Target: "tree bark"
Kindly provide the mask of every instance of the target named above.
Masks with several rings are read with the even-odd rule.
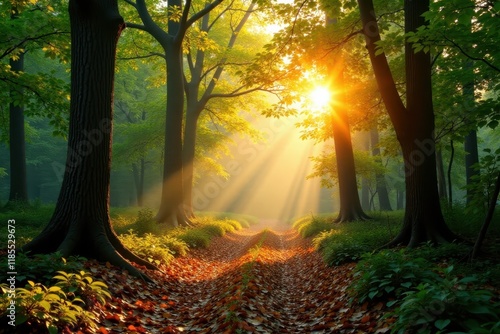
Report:
[[[392,208],[390,202],[385,175],[377,172],[376,177],[376,185],[379,202],[380,210],[385,211],[392,211]],[[379,135],[376,126],[370,130],[372,150],[372,154],[379,163],[382,164],[382,161],[380,155],[380,148],[378,147],[379,141]]]
[[[24,121],[24,111],[23,102],[19,98],[23,96],[24,90],[20,85],[11,87],[10,95],[12,100],[9,105],[9,133],[10,169],[9,173],[10,177],[10,190],[9,199],[6,207],[15,207],[19,205],[28,205],[27,177],[26,168],[25,134]],[[24,71],[24,52],[20,52],[17,59],[10,59],[10,63],[11,71],[17,73]],[[12,9],[11,20],[17,19],[18,13],[17,8],[13,5]]]
[[[71,89],[70,122],[66,167],[61,190],[52,219],[43,231],[22,249],[36,253],[59,252],[64,256],[75,254],[108,262],[123,268],[134,275],[145,278],[141,272],[129,263],[126,259],[151,268],[155,267],[134,255],[121,244],[111,225],[109,215],[109,202],[113,105],[113,91],[116,45],[121,31],[125,27],[122,17],[118,14],[117,0],[70,0],[69,5],[71,28]]]
[[[344,103],[339,102],[333,111],[332,121],[333,135],[337,164],[340,205],[339,213],[337,217],[334,221],[336,223],[370,219],[370,217],[364,213],[360,202],[357,184],[355,167],[353,150],[349,122]],[[337,87],[343,87],[343,74],[341,69],[338,73],[331,73],[337,78],[334,81]],[[341,97],[346,93],[342,92],[337,95],[340,100],[345,100]]]
[[[405,108],[397,91],[385,54],[375,55],[376,42],[380,40],[379,32],[372,0],[358,0],[368,50],[379,88],[403,152],[405,168],[406,202],[405,215],[402,229],[395,239],[390,242],[387,247],[403,244],[412,247],[424,242],[440,243],[453,241],[456,237],[449,229],[444,220],[441,210],[437,186],[437,180],[435,150],[435,144],[433,136],[434,126],[434,114],[432,101],[431,70],[430,54],[421,51],[415,53],[410,43],[405,42],[406,95],[407,99]],[[412,32],[426,24],[423,15],[429,8],[429,0],[416,1],[405,0],[405,33]]]
[[[10,151],[10,192],[9,199],[7,206],[27,205],[28,201],[26,165],[25,134],[24,121],[24,108],[21,101],[16,102],[10,102],[9,107],[10,121],[9,125]],[[24,69],[24,53],[20,53],[17,60],[10,59],[11,72],[22,72]],[[11,88],[11,98],[16,99],[16,95],[19,97],[23,95],[23,89],[18,86]]]
[[[448,198],[447,194],[446,181],[444,169],[444,165],[443,160],[442,153],[441,149],[436,149],[436,160],[437,166],[438,184],[438,188],[439,196],[441,200],[446,202]]]

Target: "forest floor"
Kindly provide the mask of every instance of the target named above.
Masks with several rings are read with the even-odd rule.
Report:
[[[333,267],[327,267],[312,246],[310,240],[303,239],[288,225],[263,220],[259,225],[214,239],[208,248],[191,250],[187,256],[177,258],[167,267],[163,267],[161,272],[147,271],[155,283],[145,283],[110,267],[103,268],[97,263],[88,264],[91,270],[108,284],[113,298],[101,311],[100,333],[384,333],[388,331],[391,319],[382,319],[385,309],[382,303],[375,305],[350,305],[347,291],[351,278],[352,264]]]

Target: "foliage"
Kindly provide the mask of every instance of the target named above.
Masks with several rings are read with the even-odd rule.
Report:
[[[40,282],[47,285],[55,274],[59,271],[74,272],[82,269],[82,262],[86,259],[79,257],[70,257],[67,259],[63,258],[60,253],[42,254],[37,254],[31,257],[29,255],[19,251],[16,255],[16,269],[19,274],[15,276],[18,282],[26,282],[26,280],[31,280]],[[7,268],[7,258],[3,257],[0,262],[1,267]],[[6,278],[7,278],[3,272],[0,276],[1,281],[4,282]]]
[[[42,0],[38,1],[15,1],[15,15],[13,15],[13,2],[0,2],[0,28],[4,37],[0,43],[0,99],[2,107],[0,109],[0,126],[5,128],[8,118],[5,106],[11,104],[24,106],[26,115],[41,116],[50,119],[50,123],[53,127],[53,135],[66,136],[68,127],[69,93],[68,80],[64,80],[56,74],[56,70],[51,70],[53,64],[52,60],[57,58],[62,63],[68,62],[70,48],[69,39],[69,24],[67,10],[67,4],[63,1],[52,1]],[[13,60],[18,60],[22,54],[26,60],[26,68],[21,72],[12,71],[8,61]],[[0,140],[8,142],[7,138],[1,135]],[[57,71],[64,71],[63,66],[59,66]],[[52,65],[40,67],[40,63]],[[34,63],[33,69],[30,63]]]
[[[385,250],[375,254],[367,254],[363,255],[363,259],[357,265],[353,272],[354,281],[350,288],[350,292],[353,298],[358,300],[359,303],[369,300],[386,300],[396,298],[405,292],[415,288],[423,282],[429,282],[438,278],[438,276],[433,270],[433,264],[422,258],[415,258],[411,256],[403,250],[397,251]],[[394,302],[389,302],[390,306]]]
[[[472,181],[468,188],[471,192],[473,194],[471,202],[467,209],[472,212],[477,214],[479,212],[485,212],[490,202],[493,195],[496,180],[500,172],[500,147],[494,151],[491,149],[488,148],[484,149],[485,155],[481,157],[480,162],[473,167],[480,173],[472,176]]]
[[[328,217],[314,216],[309,217],[297,220],[293,225],[293,228],[297,229],[300,235],[305,238],[313,237],[324,231],[328,231],[328,230],[332,229],[333,225],[332,220]]]
[[[85,328],[92,331],[97,331],[98,316],[91,309],[97,302],[103,304],[111,297],[104,282],[94,280],[89,273],[82,271],[78,273],[67,273],[61,270],[54,278],[57,283],[48,287],[40,283],[36,283],[30,280],[25,288],[16,288],[15,292],[16,298],[15,302],[16,308],[16,324],[18,331],[35,332],[44,328],[50,333],[58,333],[61,328],[71,328],[76,329]],[[2,295],[0,301],[3,311],[1,317],[5,317],[7,313],[7,305],[11,302],[8,298],[9,287],[5,284],[1,284]]]
[[[365,222],[351,222],[347,224],[335,224],[327,223],[332,221],[335,217],[328,215],[310,218],[311,217],[305,217],[295,222],[293,226],[304,234],[315,236],[313,243],[315,247],[322,255],[325,261],[329,265],[339,265],[348,262],[358,261],[364,253],[369,252],[389,241],[393,234],[393,230],[397,229],[401,216],[401,212],[393,212],[385,217],[374,215],[376,217],[373,221]]]
[[[177,238],[181,240],[186,243],[189,247],[194,248],[205,248],[209,246],[212,235],[206,230],[196,228],[192,229],[186,229],[173,234]]]
[[[128,231],[130,233],[119,235],[119,238],[124,245],[139,256],[157,265],[163,264],[167,265],[174,259],[174,254],[185,255],[187,251],[187,245],[183,242],[174,238],[166,236],[159,236],[149,233],[139,236],[132,230]]]
[[[475,281],[475,277],[468,276],[460,279],[455,277],[454,279],[437,277],[432,281],[419,284],[413,290],[404,292],[401,304],[393,312],[386,315],[388,317],[395,317],[396,321],[392,329],[392,333],[404,333],[409,330],[421,333],[434,333],[438,331],[478,333],[492,333],[500,329],[500,304],[493,302],[493,295],[490,291],[473,289],[467,287]],[[445,274],[449,274],[453,267],[445,269]]]

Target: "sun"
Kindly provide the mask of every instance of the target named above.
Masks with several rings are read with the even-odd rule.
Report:
[[[309,92],[308,97],[313,106],[316,111],[323,112],[328,111],[332,98],[332,93],[327,87],[323,86],[316,86]]]

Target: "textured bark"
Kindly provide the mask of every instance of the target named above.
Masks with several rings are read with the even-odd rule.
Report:
[[[332,118],[333,137],[336,155],[337,165],[340,206],[338,217],[334,221],[335,223],[340,222],[345,222],[370,219],[370,217],[364,213],[360,202],[357,184],[353,150],[350,129],[347,112],[344,103],[338,103],[338,105],[334,110],[334,114]],[[334,81],[338,87],[343,87],[343,77],[342,70],[338,72]],[[339,93],[338,98],[342,100],[342,95],[346,93]]]
[[[6,206],[28,205],[28,199],[26,165],[25,142],[24,113],[24,108],[22,104],[18,104],[11,102],[9,106],[9,133],[10,169],[9,173],[10,179],[10,189],[9,200]],[[21,52],[16,60],[10,59],[11,72],[20,72],[24,71],[24,52]],[[13,98],[17,95],[22,97],[24,89],[20,86],[13,86],[10,93]],[[17,16],[17,10],[13,6],[11,19],[15,20]]]
[[[61,190],[52,219],[43,231],[23,249],[35,253],[42,253],[58,251],[64,256],[75,254],[104,261],[120,266],[136,276],[145,277],[124,258],[153,269],[155,267],[135,256],[123,246],[112,229],[109,216],[109,191],[111,155],[113,88],[116,44],[121,31],[124,27],[123,19],[118,12],[116,0],[97,1],[79,0],[70,0],[69,7],[71,26],[71,89],[70,122],[66,167]]]
[[[445,176],[443,158],[441,149],[436,149],[436,162],[437,166],[438,184],[438,188],[439,196],[442,201],[447,201],[448,196],[447,195],[446,180]]]
[[[435,145],[433,136],[434,126],[434,114],[432,100],[431,73],[431,66],[430,55],[423,52],[415,53],[410,43],[405,43],[406,95],[407,99],[405,108],[397,91],[385,54],[375,55],[375,44],[380,38],[372,0],[358,0],[368,50],[379,88],[403,152],[405,168],[406,204],[404,221],[400,234],[386,246],[391,246],[401,244],[413,247],[423,242],[431,241],[435,243],[452,242],[456,237],[445,223],[441,210],[437,186],[437,179],[435,153]],[[411,32],[426,24],[423,17],[423,13],[429,10],[429,0],[417,1],[405,0],[405,32]]]
[[[377,172],[376,177],[376,185],[379,202],[380,210],[385,211],[392,211],[392,208],[390,202],[385,175]],[[372,149],[372,154],[379,163],[382,164],[380,153],[380,148],[378,147],[379,143],[379,136],[378,131],[376,127],[373,127],[370,132]]]

